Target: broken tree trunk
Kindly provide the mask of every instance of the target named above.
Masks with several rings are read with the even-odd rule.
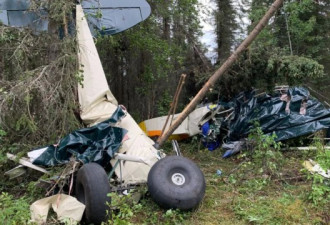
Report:
[[[195,108],[197,105],[220,77],[222,75],[228,70],[237,59],[238,57],[253,41],[267,24],[269,20],[280,7],[284,0],[276,0],[270,8],[249,35],[224,63],[209,79],[198,93],[186,107],[168,130],[158,138],[157,142],[154,147],[160,147],[183,121]]]

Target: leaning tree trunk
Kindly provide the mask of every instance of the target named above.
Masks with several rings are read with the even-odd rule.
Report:
[[[224,63],[209,79],[198,93],[186,107],[168,130],[157,139],[156,148],[162,145],[183,121],[194,109],[197,105],[204,97],[209,90],[215,83],[232,65],[236,61],[238,57],[253,41],[267,24],[269,20],[280,7],[284,0],[276,0],[270,8],[245,40],[241,44]]]

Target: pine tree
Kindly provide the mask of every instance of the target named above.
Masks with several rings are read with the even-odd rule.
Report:
[[[236,12],[233,7],[231,0],[216,0],[217,9],[214,13],[216,23],[216,27],[217,45],[218,60],[217,64],[222,64],[229,56],[233,47],[235,40],[235,31],[238,27],[235,20],[237,16]]]
[[[125,105],[137,120],[141,120],[157,116],[157,115],[166,114],[175,91],[180,76],[183,72],[188,74],[187,81],[189,84],[190,89],[194,89],[194,76],[204,70],[205,66],[201,59],[203,52],[199,42],[200,30],[198,14],[197,8],[198,4],[198,0],[182,0],[178,1],[170,0],[164,1],[150,1],[152,8],[152,15],[148,19],[137,26],[113,37],[99,37],[97,41],[98,48],[110,85],[112,91],[120,103]],[[193,95],[195,91],[190,92],[186,89],[182,95]]]

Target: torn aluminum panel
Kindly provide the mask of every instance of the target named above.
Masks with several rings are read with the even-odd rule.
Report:
[[[4,173],[4,175],[8,176],[9,178],[9,180],[11,180],[20,176],[24,175],[26,173],[26,169],[27,169],[25,166],[21,165],[18,166]]]
[[[310,159],[307,162],[307,160],[303,162],[303,166],[309,171],[314,174],[315,173],[316,173],[324,177],[324,178],[328,178],[329,180],[330,176],[330,170],[325,171],[319,164],[314,161]]]
[[[44,173],[48,174],[50,173],[46,170],[33,164],[32,163],[29,159],[22,157],[23,158],[19,158],[18,162],[22,165],[33,169]],[[16,161],[18,158],[17,156],[9,153],[7,153],[7,158],[11,160]]]

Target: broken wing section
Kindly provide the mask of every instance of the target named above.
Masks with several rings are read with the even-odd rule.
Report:
[[[79,47],[79,58],[84,78],[78,89],[79,100],[81,107],[81,117],[85,124],[90,126],[103,121],[111,117],[118,107],[117,101],[110,91],[94,42],[81,6],[77,4],[77,36]],[[121,178],[124,183],[128,184],[146,182],[149,171],[152,165],[158,161],[158,152],[153,146],[153,141],[146,136],[131,116],[127,112],[127,115],[115,125],[128,131],[128,140],[124,140],[118,152],[130,156],[143,158],[143,160],[149,164],[126,161],[121,161],[120,168],[118,165],[115,170],[116,175]],[[110,161],[113,167],[117,164],[117,160],[116,158]]]
[[[124,31],[129,28],[134,26],[149,17],[151,10],[150,5],[144,0],[86,0],[81,3],[84,11],[88,16],[88,23],[91,29],[92,34],[95,36],[99,33],[102,35],[110,35],[118,33]]]
[[[207,105],[202,107],[198,108],[193,111],[189,115],[178,127],[169,138],[174,139],[178,140],[187,138],[195,135],[201,132],[200,130],[199,123],[202,119],[210,110]],[[159,117],[147,120],[140,123],[139,125],[144,132],[150,137],[157,137],[161,135],[162,131],[167,119],[167,116],[161,116],[163,117]],[[180,114],[176,114],[172,117],[174,122]],[[169,129],[170,125],[170,123],[168,123],[165,129],[165,131]]]
[[[117,101],[109,89],[108,85],[102,65],[92,36],[88,26],[87,21],[82,9],[81,5],[77,5],[76,15],[77,31],[77,36],[79,48],[78,56],[80,69],[83,80],[78,86],[78,94],[81,111],[80,115],[85,124],[91,125],[105,120],[110,117],[109,114],[109,104],[118,105]]]
[[[8,26],[17,27],[28,27],[36,31],[47,31],[49,22],[48,19],[48,14],[46,10],[41,10],[38,12],[29,11],[30,1],[26,0],[0,0],[0,23]]]

